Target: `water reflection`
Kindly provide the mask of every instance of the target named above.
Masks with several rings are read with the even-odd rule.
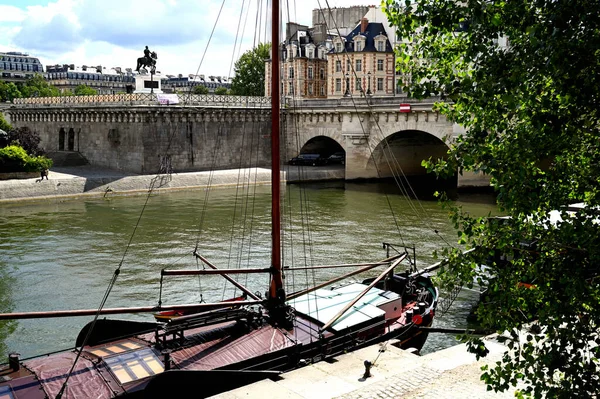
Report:
[[[115,270],[121,265],[121,272],[106,307],[154,305],[158,303],[161,268],[196,268],[197,264],[191,254],[194,248],[220,267],[268,267],[270,247],[270,199],[268,186],[243,190],[221,189],[210,192],[210,211],[203,213],[206,191],[178,192],[153,196],[147,203],[144,196],[35,204],[0,206],[0,312],[97,308]],[[418,266],[423,267],[434,262],[433,251],[456,242],[455,233],[447,218],[447,212],[434,201],[418,201],[401,196],[386,184],[340,182],[287,187],[286,200],[283,207],[285,232],[284,259],[285,264],[320,264],[360,262],[385,258],[382,242],[416,246]],[[88,317],[0,322],[0,359],[7,357],[7,351],[18,351],[25,357],[71,347],[81,327],[89,321]],[[233,290],[219,275],[201,279],[173,277],[164,282],[162,301],[166,304],[214,300],[235,295]],[[464,327],[466,314],[477,294],[465,291],[456,301],[450,313],[435,320],[438,326]],[[458,201],[473,214],[482,216],[496,209],[490,196],[465,195]],[[331,278],[333,271],[287,277],[286,284],[303,285]],[[239,278],[240,282],[255,292],[265,293],[268,276],[247,275]],[[454,337],[431,335],[424,352],[455,344]],[[151,315],[122,315],[126,319],[148,320]],[[300,205],[312,215],[308,220],[300,210]],[[292,242],[309,242],[313,245],[292,245]]]

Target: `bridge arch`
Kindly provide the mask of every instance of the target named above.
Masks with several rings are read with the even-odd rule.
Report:
[[[299,154],[312,153],[318,153],[325,157],[327,157],[337,152],[343,152],[345,155],[345,149],[338,141],[331,137],[323,135],[320,135],[309,138],[306,142],[299,141],[303,139],[301,137],[295,146],[295,150],[288,154],[290,158]]]
[[[435,175],[430,173],[422,166],[422,161],[429,159],[448,159],[448,144],[435,135],[421,130],[408,129],[392,133],[378,143],[372,151],[372,156],[368,158],[366,166],[367,171],[382,178],[388,178],[396,176],[404,177],[414,181],[430,184],[437,179]],[[438,181],[443,187],[451,186],[456,187],[456,176],[446,181]]]

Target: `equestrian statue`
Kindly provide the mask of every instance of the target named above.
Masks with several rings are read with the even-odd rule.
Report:
[[[149,67],[152,74],[154,74],[156,69],[156,64],[157,56],[156,52],[152,51],[152,53],[148,48],[148,46],[145,46],[144,53],[144,57],[138,57],[137,62],[136,72],[140,72],[140,67],[145,67],[143,68]]]

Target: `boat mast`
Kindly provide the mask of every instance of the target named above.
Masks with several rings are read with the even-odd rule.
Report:
[[[271,264],[272,270],[271,281],[269,291],[269,299],[281,301],[285,296],[281,271],[281,245],[280,241],[281,229],[280,200],[280,145],[279,141],[280,129],[280,88],[279,43],[279,27],[280,23],[279,12],[279,0],[272,0],[272,23],[272,33],[271,48],[272,52],[271,75],[271,115],[272,119],[271,134],[271,170],[272,214],[272,259]]]

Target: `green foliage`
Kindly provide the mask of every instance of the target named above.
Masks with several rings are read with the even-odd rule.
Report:
[[[11,129],[12,131],[12,126],[7,122],[2,113],[0,113],[0,130],[2,130],[8,133]]]
[[[271,45],[262,43],[255,48],[244,53],[236,63],[234,67],[235,71],[235,75],[232,81],[231,90],[234,95],[255,96],[264,96],[265,74],[265,61],[270,58],[270,53]]]
[[[78,96],[89,95],[98,95],[97,90],[90,87],[86,85],[82,84],[77,86],[74,91],[74,95]]]
[[[193,87],[193,94],[201,95],[205,95],[209,93],[209,91],[207,87],[203,85],[198,85]]]
[[[60,96],[60,91],[55,87],[51,85],[44,79],[42,75],[36,74],[25,82],[20,89],[23,97],[55,97]]]
[[[46,152],[41,148],[39,146],[41,139],[38,133],[34,131],[32,131],[27,127],[21,127],[9,131],[6,145],[11,144],[15,144],[21,147],[29,154],[35,156],[42,155]]]
[[[598,277],[600,260],[600,234],[595,211],[600,204],[600,166],[598,106],[600,87],[599,37],[600,33],[600,3],[596,1],[477,1],[451,2],[435,0],[396,1],[384,0],[388,15],[405,41],[398,48],[398,70],[407,82],[405,91],[417,99],[439,94],[446,101],[437,104],[437,109],[451,120],[464,126],[467,133],[457,139],[444,163],[426,162],[428,168],[441,174],[474,171],[487,173],[497,194],[498,205],[510,218],[503,221],[472,217],[456,207],[452,209],[452,219],[457,229],[460,244],[478,250],[461,257],[456,251],[446,252],[451,262],[439,275],[439,282],[455,284],[458,278],[467,286],[476,282],[487,289],[487,297],[478,308],[477,315],[483,327],[509,332],[508,351],[499,364],[485,371],[483,378],[493,390],[507,390],[522,380],[527,386],[518,395],[541,397],[593,397],[600,385],[600,335],[600,289]],[[529,334],[524,337],[516,333],[530,320],[538,320],[544,335]],[[587,210],[569,217],[564,205],[579,201],[587,202]],[[549,223],[550,212],[556,209],[569,221],[556,224]],[[479,343],[473,342],[470,348],[482,354]],[[476,266],[482,264],[490,267],[485,274]],[[506,37],[510,46],[499,46]],[[499,254],[509,257],[509,262],[503,261]]]
[[[8,82],[0,81],[0,102],[12,102],[16,98],[23,97],[17,86],[12,82]]]
[[[227,88],[223,87],[218,87],[214,90],[214,94],[219,95],[224,95],[228,94],[228,92]]]
[[[44,169],[49,169],[52,165],[52,160],[43,156],[29,156],[23,148],[17,145],[11,145],[0,149],[0,171],[5,172],[35,172]]]

